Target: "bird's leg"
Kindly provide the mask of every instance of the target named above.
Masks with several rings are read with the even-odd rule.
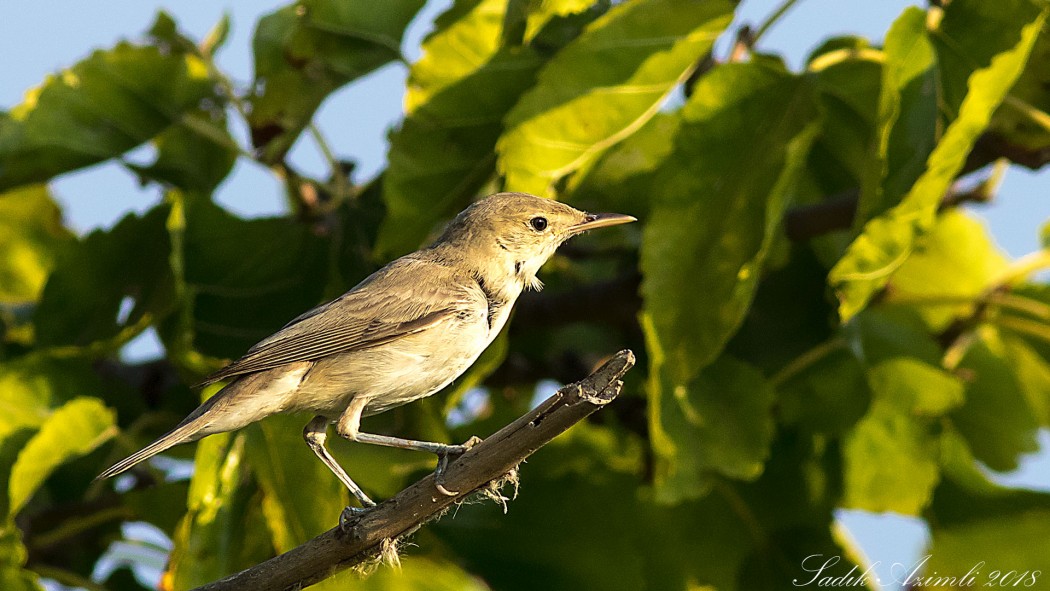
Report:
[[[339,435],[351,441],[432,453],[438,456],[438,464],[435,470],[435,484],[439,491],[449,496],[459,494],[455,491],[450,491],[444,487],[444,471],[448,464],[450,456],[459,456],[481,441],[478,437],[473,437],[463,444],[457,445],[414,440],[382,435],[360,432],[360,425],[361,416],[369,400],[365,398],[354,398],[337,423],[337,431]]]
[[[327,434],[328,417],[316,416],[304,427],[303,436],[307,443],[314,452],[359,501],[365,510],[376,505],[347,474],[331,455],[325,445]],[[340,516],[340,524],[344,525],[349,518],[353,516],[354,512],[362,510],[347,507]]]

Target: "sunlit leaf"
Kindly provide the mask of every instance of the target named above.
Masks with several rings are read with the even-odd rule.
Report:
[[[507,130],[496,145],[499,153],[498,167],[509,190],[551,195],[554,182],[595,158],[600,152],[636,130],[654,115],[669,91],[688,76],[699,57],[705,54],[732,18],[733,4],[727,1],[695,2],[646,0],[618,5],[588,27],[584,33],[555,56],[540,72],[536,86],[526,93],[506,117]]]
[[[869,369],[869,382],[873,395],[871,407],[846,438],[844,447],[845,507],[875,512],[890,511],[916,516],[929,503],[933,489],[939,479],[939,439],[935,420],[963,402],[963,385],[944,371],[909,358],[898,358],[882,362]]]
[[[347,504],[347,490],[329,469],[315,456],[302,437],[303,419],[308,417],[295,415],[270,418],[248,431],[246,455],[258,480],[263,496],[262,508],[277,551],[284,552],[335,526],[341,511]]]
[[[173,538],[174,546],[165,576],[173,589],[191,589],[251,566],[273,555],[273,548],[261,510],[261,497],[247,474],[244,464],[244,435],[213,435],[202,440],[198,445],[196,467],[188,500],[188,510]]]
[[[29,91],[24,102],[0,117],[0,189],[47,180],[55,175],[115,157],[148,140],[198,106],[202,100],[213,95],[213,86],[203,62],[197,57],[176,52],[168,53],[151,46],[138,46],[123,42],[111,49],[97,51],[81,62],[48,78],[42,85]]]
[[[987,67],[976,70],[969,79],[969,90],[961,105],[958,116],[949,126],[928,159],[925,170],[898,205],[867,223],[861,233],[829,275],[829,281],[840,301],[839,314],[844,322],[864,307],[875,292],[883,287],[912,251],[916,237],[925,233],[932,226],[941,199],[964,164],[968,153],[1026,64],[1036,37],[1044,25],[1047,9],[1044,9],[1036,20],[1025,25],[1019,41],[1014,47],[997,55]]]
[[[0,305],[30,302],[38,298],[59,250],[71,241],[71,234],[62,224],[61,211],[44,186],[33,186],[0,194]]]
[[[578,171],[571,179],[567,199],[575,205],[588,204],[583,207],[593,209],[599,205],[609,210],[643,218],[652,202],[654,176],[667,157],[672,153],[678,128],[682,121],[677,113],[658,113],[637,131],[602,154],[592,165]]]
[[[380,233],[378,249],[384,258],[410,251],[419,245],[438,221],[457,212],[491,176],[495,168],[494,146],[503,128],[502,122],[506,114],[532,83],[543,58],[528,46],[501,47],[502,13],[507,0],[458,1],[435,21],[435,29],[422,43],[423,56],[410,69],[405,99],[406,117],[399,129],[391,135],[388,168],[384,176],[383,197],[387,207],[387,215]]]
[[[886,37],[873,152],[861,177],[861,195],[858,207],[858,221],[862,223],[896,205],[924,171],[927,159],[938,138],[938,66],[934,49],[926,30],[927,13],[916,7],[908,7],[894,23]]]
[[[12,468],[9,484],[9,514],[14,515],[19,511],[53,470],[66,461],[86,454],[116,434],[114,413],[98,399],[83,397],[72,400],[54,411],[41,425],[39,431],[25,444]]]
[[[6,591],[44,591],[37,574],[23,568],[27,557],[26,549],[20,538],[19,532],[11,519],[6,519],[0,526],[0,587]]]
[[[1007,259],[993,240],[982,223],[962,211],[952,210],[940,215],[928,234],[917,240],[915,251],[893,276],[885,302],[915,306],[933,332],[939,332],[957,317],[965,317],[973,311],[975,305],[1007,265]]]

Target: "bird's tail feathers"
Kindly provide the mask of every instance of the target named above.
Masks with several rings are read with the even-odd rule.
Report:
[[[98,475],[94,480],[101,480],[123,473],[137,464],[182,443],[194,441],[206,435],[205,429],[210,425],[211,420],[207,412],[221,397],[217,394],[204,403],[176,427],[149,445],[115,464]]]

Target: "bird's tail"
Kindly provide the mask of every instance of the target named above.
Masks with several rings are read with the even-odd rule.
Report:
[[[115,464],[98,475],[94,480],[102,480],[122,473],[140,463],[179,444],[194,441],[209,433],[207,429],[213,420],[208,411],[223,398],[222,392],[207,400],[176,427],[149,445]]]

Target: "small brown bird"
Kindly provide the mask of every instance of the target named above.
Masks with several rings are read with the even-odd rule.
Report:
[[[366,508],[375,504],[335,461],[325,446],[328,424],[335,422],[337,434],[353,441],[437,453],[440,471],[450,456],[464,452],[469,446],[410,440],[361,432],[360,419],[433,394],[456,379],[474,362],[502,329],[518,296],[525,288],[540,289],[537,271],[564,241],[587,230],[636,221],[634,217],[618,214],[587,214],[559,202],[521,193],[499,193],[476,202],[458,215],[432,245],[393,261],[338,298],[297,317],[278,332],[253,346],[244,356],[205,379],[202,385],[230,379],[228,384],[163,437],[103,472],[98,478],[112,477],[171,447],[217,433],[235,430],[274,414],[307,411],[316,415],[304,428],[304,438],[312,450]]]

